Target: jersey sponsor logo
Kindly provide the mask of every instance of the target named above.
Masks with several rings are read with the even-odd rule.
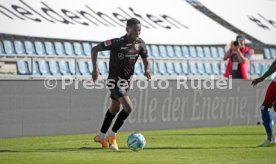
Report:
[[[112,45],[111,44],[111,40],[106,40],[104,43],[105,47]]]
[[[135,44],[134,46],[136,51],[137,50],[138,52],[140,45],[140,44]]]
[[[124,56],[127,57],[131,59],[134,59],[140,55],[138,54],[131,54]]]

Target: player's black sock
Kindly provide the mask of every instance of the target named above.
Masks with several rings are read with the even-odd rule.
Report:
[[[115,113],[113,116],[113,113],[112,115],[108,109],[107,112],[106,112],[104,120],[100,131],[105,134],[108,130],[112,122],[112,121],[116,115]]]
[[[112,130],[113,132],[117,133],[117,132],[121,127],[126,119],[129,115],[129,113],[126,113],[125,110],[121,110],[121,111],[118,116],[115,123],[114,124]]]

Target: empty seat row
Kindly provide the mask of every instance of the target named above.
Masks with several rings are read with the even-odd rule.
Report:
[[[198,62],[194,62],[190,61],[191,62],[156,62],[154,63],[154,67],[153,74],[158,75],[182,75],[197,76],[214,75],[218,76],[223,74],[225,69],[225,64],[223,63],[211,63],[207,62],[207,63]]]
[[[75,62],[75,60],[71,60],[67,61],[61,60],[56,61],[54,60],[47,61],[41,60],[33,62],[33,66],[31,62],[32,61],[26,61],[20,60],[18,61],[17,62],[17,71],[18,75],[24,75],[45,76],[64,76],[79,75],[83,75],[83,76],[92,74],[92,66],[91,62],[83,61],[79,61]],[[101,61],[99,61],[99,71],[100,75],[107,75],[108,73],[108,67],[107,62]]]
[[[266,63],[252,63],[250,64],[249,73],[251,75],[262,75],[267,71],[270,66],[270,64]]]
[[[47,76],[51,75],[54,76],[87,75],[91,75],[92,71],[92,66],[91,62],[84,61],[80,60],[79,61],[71,60],[66,61],[62,60],[51,60],[47,61],[41,60],[33,62],[32,66],[31,61],[27,61],[19,60],[17,63],[17,69],[18,75],[26,75]],[[162,75],[166,76],[175,75],[202,76],[213,75],[218,76],[224,74],[227,65],[223,62],[200,62],[196,61],[180,62],[171,62],[157,61],[151,64],[151,70],[153,75]],[[265,73],[269,67],[269,64],[263,63],[257,63],[255,62],[250,64],[249,73],[251,75],[261,75]],[[99,60],[98,64],[99,70],[100,75],[107,75],[109,71],[108,62]],[[142,62],[137,62],[135,66],[134,75],[144,75],[144,67]]]
[[[97,44],[98,43],[80,42],[67,42],[69,41],[64,42],[56,41],[52,42],[48,41],[42,41],[36,40],[38,41],[23,40],[25,41],[17,40],[12,41],[8,40],[3,40],[0,44],[0,55],[16,55],[14,54],[21,55],[40,55],[61,56],[90,56],[91,52],[91,48]],[[103,51],[98,55],[105,56],[109,56],[109,51]]]
[[[31,61],[27,61],[19,60],[17,63],[17,69],[18,75],[24,75],[47,76],[54,76],[87,75],[91,75],[92,71],[92,66],[91,62],[83,61],[82,60],[75,62],[75,60],[63,61],[65,60],[55,60],[43,61],[45,60],[34,61],[32,66]],[[221,75],[224,73],[225,65],[224,63],[220,64],[221,63],[206,63],[184,62],[183,63],[177,62],[165,62],[162,61],[158,62],[154,62],[151,66],[152,74],[155,75]],[[102,61],[98,62],[99,71],[100,75],[108,75],[108,62]],[[137,62],[135,66],[134,75],[144,75],[144,67],[142,62]]]
[[[80,42],[58,41],[43,41],[37,40],[33,41],[27,40],[22,41],[20,40],[13,40],[13,41],[5,39],[0,41],[0,55],[26,55],[59,56],[90,56],[91,52],[91,48],[98,44],[94,42],[91,43],[87,42]],[[183,46],[161,45],[147,45],[147,48],[149,57],[164,58],[201,58],[220,59],[224,56],[225,48],[212,46],[213,47],[203,46],[205,47],[197,46]],[[109,56],[111,51],[103,51],[98,54],[104,56]]]
[[[219,59],[223,58],[225,52],[225,48],[221,47],[217,47],[211,46],[213,47],[203,46],[205,47],[197,46],[181,46],[161,45],[147,45],[147,48],[149,57],[155,57],[164,58],[162,57],[169,58],[204,58],[215,59]]]
[[[264,48],[264,58],[267,59],[276,59],[276,49],[274,48]]]

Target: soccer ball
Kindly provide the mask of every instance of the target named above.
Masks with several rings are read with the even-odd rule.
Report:
[[[133,151],[138,151],[142,150],[145,146],[146,145],[146,141],[144,137],[141,133],[136,133],[138,132],[134,133],[133,133],[130,135],[129,136],[127,140],[127,144],[129,148]]]

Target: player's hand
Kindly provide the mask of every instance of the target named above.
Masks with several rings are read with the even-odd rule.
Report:
[[[97,67],[93,69],[92,74],[92,80],[95,82],[98,78],[99,72]]]
[[[256,87],[258,83],[262,82],[264,79],[260,77],[261,78],[254,79],[251,84],[253,87]]]
[[[144,76],[147,77],[148,80],[151,79],[150,71],[145,71]]]

